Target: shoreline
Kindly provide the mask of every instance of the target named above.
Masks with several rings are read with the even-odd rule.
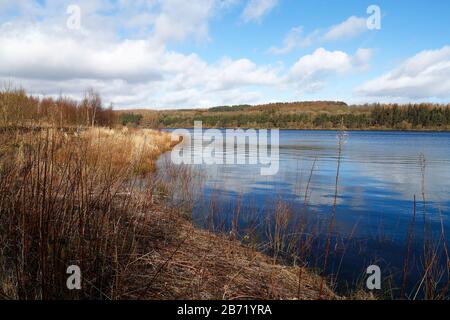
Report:
[[[205,257],[210,254],[208,269],[213,282],[221,278],[226,278],[233,274],[231,281],[236,281],[239,276],[244,283],[239,283],[240,287],[245,287],[246,291],[240,292],[238,288],[227,283],[223,298],[211,296],[214,299],[225,300],[225,292],[239,295],[231,299],[253,299],[272,300],[276,299],[289,300],[312,300],[316,299],[335,300],[347,299],[338,295],[328,285],[328,280],[324,277],[317,274],[311,269],[288,264],[283,264],[277,261],[272,257],[232,237],[221,232],[212,232],[193,224],[192,220],[181,214],[181,208],[177,208],[177,222],[183,234],[180,246],[174,249],[175,254],[188,255],[185,261],[199,261],[200,255],[205,254],[200,263],[205,263]],[[261,295],[249,296],[247,291],[259,292],[260,291],[269,290],[267,298]],[[183,142],[183,136],[179,136],[179,141],[172,142],[171,149],[161,154],[158,159],[173,149],[177,145]],[[354,291],[362,299],[374,299],[368,294]],[[210,287],[206,294],[213,294],[216,289]],[[274,287],[270,289],[266,288],[268,282]],[[229,271],[222,267],[229,264]],[[243,269],[247,270],[245,274],[241,274]],[[189,276],[195,278],[195,272]],[[259,276],[261,283],[257,282]],[[185,241],[188,237],[191,241]],[[274,283],[274,277],[278,280]],[[190,268],[184,271],[189,272]]]
[[[189,218],[183,215],[182,207],[173,207],[159,190],[170,192],[176,191],[154,181],[157,160],[184,140],[172,141],[170,133],[152,130],[120,128],[114,129],[95,127],[81,133],[68,134],[54,128],[39,135],[29,131],[3,132],[0,136],[10,146],[0,153],[1,167],[8,179],[1,180],[3,194],[0,209],[5,219],[0,226],[2,233],[0,246],[18,248],[17,250],[0,252],[0,296],[15,300],[31,299],[40,300],[64,299],[69,300],[135,299],[164,300],[220,300],[243,299],[272,300],[285,299],[341,299],[327,284],[327,280],[308,269],[280,264],[273,258],[224,234],[210,232],[194,226]],[[75,264],[83,273],[81,289],[77,291],[66,290],[66,267]],[[20,259],[25,259],[18,275],[12,272]],[[31,178],[35,181],[47,181],[34,186],[23,182]],[[18,226],[27,231],[27,238],[22,237]],[[46,232],[42,233],[41,218],[46,222]],[[137,182],[143,178],[150,182],[143,186]],[[177,179],[183,171],[171,172]],[[185,188],[193,188],[188,182]],[[33,256],[32,251],[41,253]]]
[[[232,239],[223,234],[211,232],[195,226],[187,219],[176,215],[175,220],[180,232],[177,240],[166,244],[158,250],[158,254],[171,257],[168,261],[157,280],[156,286],[164,286],[166,290],[157,292],[147,292],[150,296],[142,298],[164,300],[169,299],[206,300],[246,300],[250,299],[263,300],[342,300],[347,298],[340,296],[330,289],[326,280],[312,271],[306,268],[280,264],[269,256],[251,247],[243,245],[240,241]],[[182,293],[189,291],[193,283],[197,283],[197,291],[187,296]],[[361,294],[362,299],[371,299],[367,295]],[[161,210],[161,214],[166,215],[165,210]],[[160,260],[160,265],[166,261]]]
[[[385,129],[325,129],[307,129],[273,128],[247,127],[213,127],[203,126],[202,129],[214,129],[225,130],[230,129],[239,130],[237,129],[246,130],[252,129],[257,130],[274,130],[276,129],[280,131],[306,131],[329,132],[337,132],[341,131],[350,132],[378,132],[382,133],[386,132],[407,133],[450,133],[450,130],[436,130],[432,129],[428,130],[425,129],[421,130],[407,130]],[[159,130],[169,130],[182,129],[193,130],[195,127],[165,127],[163,128],[159,128]],[[142,127],[142,129],[151,129],[146,127]]]

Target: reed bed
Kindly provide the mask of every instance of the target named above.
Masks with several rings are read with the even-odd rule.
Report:
[[[144,223],[152,207],[150,190],[140,190],[134,187],[141,179],[147,179],[155,167],[154,160],[163,152],[170,149],[170,135],[148,130],[137,132],[92,128],[81,132],[67,133],[52,129],[28,133],[11,130],[3,133],[0,162],[0,296],[11,299],[116,298],[121,297],[123,277],[126,273],[128,264],[142,254],[146,244],[152,237],[170,234],[171,229],[166,225],[162,231],[154,231],[158,226]],[[66,284],[66,267],[76,265],[82,269],[83,291],[68,291]]]

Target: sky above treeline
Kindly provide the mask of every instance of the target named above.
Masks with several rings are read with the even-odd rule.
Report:
[[[11,85],[24,88],[33,95],[56,96],[62,94],[79,100],[87,89],[93,88],[101,93],[105,104],[113,103],[116,108],[190,108],[226,105],[309,100],[338,100],[353,104],[372,102],[450,102],[450,0],[335,0],[100,0],[0,0],[0,79],[2,86]]]

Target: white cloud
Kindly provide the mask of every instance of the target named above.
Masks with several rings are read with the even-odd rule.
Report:
[[[36,1],[24,0],[0,0],[0,20],[2,11],[7,11],[13,9],[14,24],[22,23],[39,22],[40,25],[65,26],[68,17],[66,10],[69,5],[78,5],[81,10],[81,20],[84,31],[94,37],[116,37],[118,33],[133,37],[157,40],[166,45],[168,41],[182,41],[192,36],[199,40],[209,40],[208,25],[210,20],[223,11],[236,4],[236,0],[193,0],[189,1],[181,0],[100,0],[47,0],[40,5]]]
[[[224,90],[241,86],[260,85],[265,85],[269,86],[275,84],[279,81],[277,69],[269,66],[258,66],[248,59],[230,60],[232,59],[224,58],[218,65],[214,66],[207,71],[211,72],[207,76],[209,82],[206,86],[211,90]]]
[[[88,87],[93,87],[101,91],[107,102],[114,102],[118,107],[137,106],[160,107],[169,106],[173,107],[200,106],[208,102],[212,104],[225,104],[235,100],[237,88],[243,96],[254,97],[254,86],[273,86],[279,83],[278,69],[268,66],[259,66],[248,59],[233,59],[225,58],[211,65],[195,54],[183,54],[167,50],[159,41],[140,39],[116,39],[92,37],[89,35],[68,33],[65,29],[45,27],[33,24],[22,26],[0,26],[0,81],[12,81],[23,86],[37,94],[56,95],[61,91],[76,98],[80,97]]]
[[[158,39],[163,42],[170,40],[174,40],[178,41],[183,40],[189,35],[193,35],[200,39],[204,39],[208,37],[208,21],[213,12],[215,1],[211,0],[190,1],[182,0],[166,0],[161,3],[161,11],[156,18],[154,24],[155,34]]]
[[[423,51],[408,59],[395,69],[375,79],[366,82],[355,90],[358,94],[370,97],[387,98],[426,99],[433,98],[450,98],[450,46],[446,46],[440,49]]]
[[[157,41],[141,39],[112,39],[70,34],[57,28],[42,28],[37,25],[18,27],[0,27],[0,77],[0,81],[12,80],[28,89],[33,93],[45,95],[57,95],[62,92],[75,98],[81,97],[85,89],[93,87],[99,90],[107,103],[112,102],[118,107],[202,107],[225,104],[261,102],[270,98],[265,97],[266,88],[294,87],[303,92],[315,91],[322,88],[331,75],[344,75],[356,69],[366,66],[371,54],[370,49],[359,49],[353,57],[341,51],[328,51],[322,48],[309,55],[303,56],[287,71],[279,65],[259,65],[246,58],[237,59],[223,58],[214,63],[208,63],[196,54],[183,54],[169,50]],[[288,73],[287,77],[281,75]]]
[[[141,0],[137,1],[83,0],[76,1],[81,9],[82,30],[70,30],[66,28],[66,8],[73,1],[47,0],[42,6],[26,0],[0,1],[0,8],[5,11],[13,9],[17,11],[13,20],[0,16],[0,82],[12,82],[17,85],[21,85],[35,94],[48,95],[57,95],[61,92],[78,99],[88,87],[99,89],[107,102],[114,102],[118,107],[137,106],[157,107],[200,106],[205,103],[224,104],[236,100],[238,90],[242,97],[255,97],[255,87],[273,85],[279,82],[277,70],[269,66],[259,66],[248,59],[222,59],[215,63],[207,63],[195,54],[182,54],[167,49],[167,43],[195,39],[204,41],[209,39],[208,28],[209,21],[221,10],[236,4],[236,0],[198,0],[194,1],[174,0]]]
[[[91,41],[89,37],[80,38],[67,36],[67,34],[56,29],[52,33],[35,26],[30,26],[19,30],[15,29],[7,31],[1,28],[0,41],[0,74],[26,78],[56,80],[87,79],[91,78],[100,79],[122,79],[130,82],[142,80],[149,80],[158,76],[156,69],[160,69],[159,60],[163,49],[145,40],[126,40],[119,42]]]
[[[244,9],[242,16],[245,22],[259,22],[266,15],[275,8],[278,3],[278,0],[250,0]]]
[[[344,75],[357,70],[367,67],[367,64],[370,58],[370,49],[360,49],[352,56],[342,51],[328,51],[323,48],[319,48],[311,54],[301,57],[291,68],[289,76],[290,81],[295,84],[300,91],[305,92],[315,92],[323,88],[328,78],[335,75]]]
[[[366,18],[351,16],[348,19],[341,23],[323,30],[324,29],[317,29],[310,33],[305,35],[301,26],[292,28],[285,36],[281,47],[272,46],[269,50],[270,53],[278,55],[286,54],[299,47],[307,47],[316,44],[321,44],[336,41],[354,38],[367,31],[368,31],[366,24]]]
[[[368,31],[366,20],[368,19],[361,17],[352,16],[348,18],[348,19],[341,23],[331,27],[323,36],[324,41],[335,41],[345,39],[353,38],[367,31]]]
[[[18,0],[18,8],[23,8],[23,12],[10,21],[0,22],[0,84],[6,81],[23,86],[33,94],[56,96],[60,93],[79,99],[87,88],[92,87],[100,91],[106,103],[112,102],[118,107],[204,107],[214,105],[261,102],[270,100],[268,91],[296,88],[303,91],[320,89],[331,75],[343,75],[357,68],[362,68],[370,58],[370,51],[361,48],[354,56],[338,51],[330,52],[322,49],[299,59],[292,69],[281,65],[259,64],[245,57],[234,59],[222,57],[212,62],[206,61],[196,54],[182,53],[168,49],[168,42],[199,40],[209,40],[208,28],[209,22],[221,9],[235,4],[238,0],[199,0],[189,3],[179,0],[140,0],[136,1],[84,0],[77,1],[82,10],[82,30],[68,30],[66,26],[66,7],[72,1],[47,0],[44,5],[31,6],[27,0]],[[3,8],[11,8],[12,2],[0,2]],[[287,47],[292,45],[286,40]]]

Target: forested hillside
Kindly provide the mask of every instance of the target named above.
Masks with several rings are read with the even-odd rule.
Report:
[[[163,111],[137,110],[130,112],[122,113],[122,119],[140,119],[134,124],[146,127],[170,128],[187,127],[193,127],[195,121],[202,121],[204,127],[225,128],[269,128],[292,129],[339,129],[343,128],[351,130],[434,130],[445,131],[450,129],[450,106],[434,104],[414,104],[402,105],[394,104],[348,105],[342,102],[332,102],[321,101],[313,102],[277,103],[253,106],[245,105],[215,107],[210,109],[175,110]]]

